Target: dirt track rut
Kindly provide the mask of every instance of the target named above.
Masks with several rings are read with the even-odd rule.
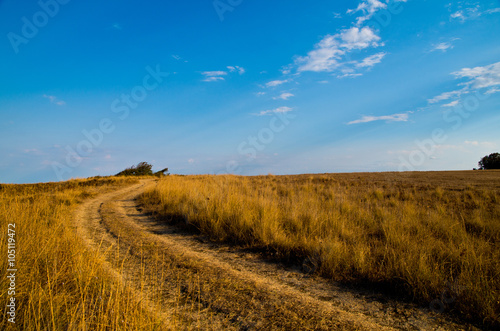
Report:
[[[91,249],[98,249],[103,255],[111,272],[117,277],[131,285],[145,305],[161,319],[165,319],[172,328],[199,329],[212,329],[259,330],[263,329],[386,330],[468,330],[466,328],[447,320],[445,316],[433,314],[427,309],[389,299],[380,294],[350,289],[304,273],[300,267],[286,267],[265,261],[258,255],[243,249],[214,243],[200,235],[186,233],[156,220],[141,211],[135,198],[147,188],[156,184],[151,180],[145,180],[138,184],[101,195],[86,202],[76,211],[74,221],[77,232],[84,239]]]

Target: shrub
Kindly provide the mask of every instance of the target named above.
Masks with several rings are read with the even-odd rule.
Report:
[[[153,175],[152,166],[146,162],[140,162],[137,166],[133,166],[122,171],[115,176],[151,176]]]

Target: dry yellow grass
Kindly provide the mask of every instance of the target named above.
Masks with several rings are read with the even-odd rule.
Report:
[[[281,258],[304,261],[315,272],[334,280],[392,287],[399,293],[409,295],[425,305],[440,298],[446,310],[463,318],[491,326],[499,326],[500,301],[500,172],[496,171],[457,172],[396,173],[242,177],[234,176],[172,176],[162,179],[157,187],[143,194],[141,202],[158,215],[175,222],[185,222],[216,239],[263,249]]]
[[[102,255],[87,248],[71,226],[72,213],[75,207],[84,200],[102,192],[131,184],[138,180],[105,178],[103,179],[77,180],[61,183],[25,185],[0,185],[0,246],[5,253],[7,249],[7,232],[8,224],[16,224],[16,269],[16,313],[15,324],[9,322],[5,313],[0,322],[0,330],[124,330],[163,329],[157,319],[145,309],[130,290],[105,270]],[[0,281],[0,302],[7,303],[9,282],[4,273]],[[4,258],[0,259],[0,270],[7,270],[7,254],[2,254]]]

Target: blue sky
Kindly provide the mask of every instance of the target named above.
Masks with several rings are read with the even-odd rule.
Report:
[[[0,0],[0,183],[20,183],[63,180],[71,178],[114,174],[126,167],[145,161],[179,174],[232,173],[243,175],[370,171],[444,170],[473,169],[481,157],[500,150],[500,1],[381,0],[329,1],[194,0],[188,1],[107,1],[47,0],[23,2]]]

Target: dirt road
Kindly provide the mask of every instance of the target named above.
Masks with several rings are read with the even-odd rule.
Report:
[[[380,294],[350,289],[304,273],[300,265],[294,268],[266,262],[258,255],[245,250],[214,243],[202,236],[183,232],[177,228],[160,222],[142,212],[135,198],[148,187],[157,184],[152,180],[145,180],[140,183],[114,192],[103,194],[81,205],[75,214],[74,222],[78,233],[91,248],[101,252],[111,272],[134,289],[142,303],[162,320],[172,329],[232,330],[267,330],[271,329],[316,330],[466,330],[469,329],[447,320],[445,316],[431,313],[428,309],[392,300]]]

